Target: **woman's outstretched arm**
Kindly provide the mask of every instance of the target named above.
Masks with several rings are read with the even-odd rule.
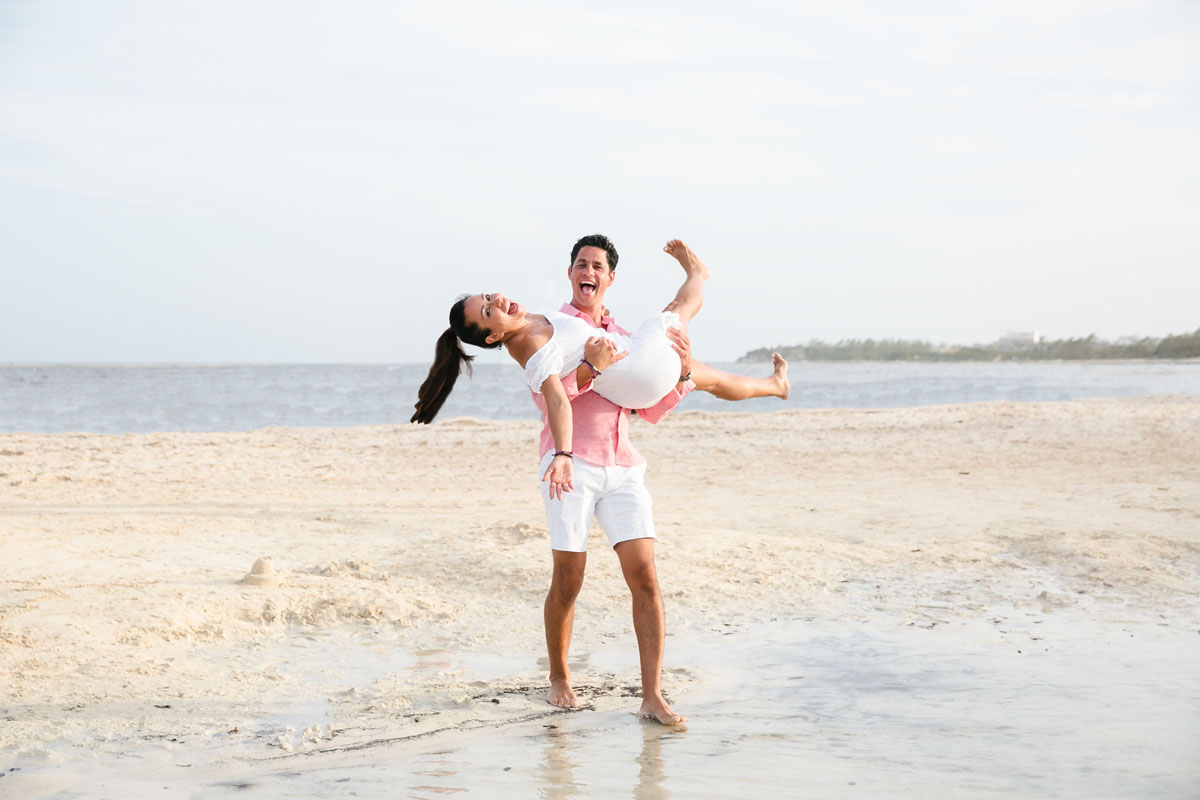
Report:
[[[569,399],[558,375],[551,375],[542,384],[541,391],[546,403],[549,427],[553,438],[556,453],[570,454],[572,449],[573,416]],[[552,499],[561,499],[564,491],[570,492],[573,488],[572,459],[570,455],[556,455],[552,459],[541,481],[550,480],[549,492]]]

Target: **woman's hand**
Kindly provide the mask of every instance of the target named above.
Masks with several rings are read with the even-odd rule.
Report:
[[[565,455],[557,455],[552,460],[542,478],[542,482],[550,480],[549,495],[551,499],[561,500],[564,491],[569,492],[573,490],[572,459]]]
[[[617,352],[617,345],[612,340],[602,336],[595,336],[588,339],[585,345],[585,358],[597,371],[602,372],[615,363],[628,355],[628,351]]]

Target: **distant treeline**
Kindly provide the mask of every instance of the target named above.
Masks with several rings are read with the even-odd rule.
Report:
[[[1200,357],[1200,329],[1190,333],[1157,338],[1127,339],[1116,342],[1101,341],[1094,334],[1084,338],[1048,340],[1017,347],[1003,341],[987,345],[936,345],[921,340],[853,339],[830,343],[814,339],[804,345],[785,346],[773,349],[761,348],[748,352],[739,361],[768,360],[772,352],[778,352],[790,360],[851,361],[891,361],[902,360],[927,361],[1053,360],[1187,358]]]

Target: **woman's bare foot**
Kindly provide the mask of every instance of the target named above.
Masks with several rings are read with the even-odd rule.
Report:
[[[788,367],[787,361],[778,353],[773,353],[772,357],[774,368],[773,380],[778,384],[780,399],[787,399],[790,391],[790,382],[787,377]]]
[[[638,713],[640,718],[659,722],[664,725],[681,725],[688,721],[688,717],[674,713],[661,696],[644,700]]]
[[[576,708],[579,704],[578,699],[570,685],[569,679],[565,678],[551,680],[551,686],[547,694],[547,701],[551,704],[561,708]]]
[[[679,239],[671,239],[664,247],[664,251],[677,260],[689,275],[697,275],[702,279],[707,279],[710,273],[708,269],[688,246]]]

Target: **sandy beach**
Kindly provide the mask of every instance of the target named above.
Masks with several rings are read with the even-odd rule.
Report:
[[[763,414],[681,412],[656,426],[633,423],[655,503],[658,563],[668,619],[666,691],[675,707],[692,718],[687,731],[668,731],[636,721],[638,673],[626,591],[613,555],[594,530],[586,582],[577,607],[573,665],[585,708],[563,713],[546,705],[541,614],[550,560],[537,483],[534,423],[447,419],[429,427],[272,428],[246,433],[0,435],[0,797],[123,797],[148,789],[163,797],[360,795],[430,797],[466,789],[483,796],[723,797],[742,779],[748,796],[770,796],[802,779],[815,796],[1196,797],[1200,773],[1200,396],[1026,404],[995,403],[869,411],[787,411]],[[243,581],[263,556],[274,568]]]

